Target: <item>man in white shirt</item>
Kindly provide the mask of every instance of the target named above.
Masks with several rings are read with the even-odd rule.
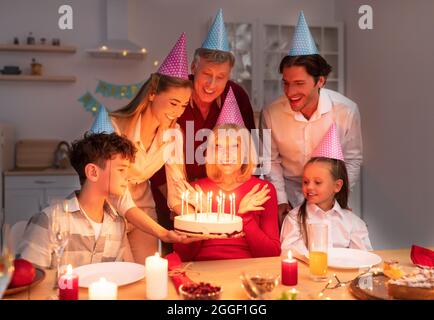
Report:
[[[303,200],[303,195],[301,191],[301,177],[305,163],[310,159],[312,153],[332,124],[336,124],[349,176],[350,187],[353,187],[359,178],[362,161],[362,141],[360,116],[356,103],[337,92],[323,88],[326,83],[327,77],[331,71],[331,67],[324,58],[319,55],[302,13],[301,13],[289,54],[282,59],[279,70],[282,75],[282,83],[284,94],[264,109],[262,115],[263,129],[271,129],[271,155],[269,159],[264,159],[264,168],[270,168],[267,177],[274,185],[277,192],[279,208],[279,226],[283,220],[284,216],[293,208],[301,204]]]

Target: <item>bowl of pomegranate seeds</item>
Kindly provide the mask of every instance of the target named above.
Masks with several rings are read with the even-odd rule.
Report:
[[[208,283],[202,282],[197,283],[191,283],[184,285],[179,286],[179,292],[181,296],[184,300],[217,300],[221,298],[222,288],[219,286],[215,286]]]

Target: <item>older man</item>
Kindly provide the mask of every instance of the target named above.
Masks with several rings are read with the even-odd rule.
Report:
[[[234,56],[230,51],[223,19],[223,13],[220,8],[207,36],[201,47],[196,49],[191,67],[192,73],[190,77],[194,85],[192,98],[183,115],[177,120],[184,133],[184,147],[185,165],[188,181],[193,181],[206,176],[205,163],[201,161],[201,157],[198,158],[194,155],[205,152],[204,144],[206,137],[199,138],[198,132],[203,129],[213,130],[228,92],[231,87],[232,89],[247,129],[255,129],[254,114],[248,95],[242,87],[229,79],[235,62]],[[151,177],[151,184],[158,215],[159,223],[169,228],[172,224],[168,212],[170,211],[166,203],[166,179],[164,168]]]

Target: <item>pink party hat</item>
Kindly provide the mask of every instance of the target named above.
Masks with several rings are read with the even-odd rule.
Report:
[[[313,152],[311,157],[323,157],[340,160],[344,161],[344,158],[339,138],[337,131],[336,123],[333,123],[319,144]]]
[[[186,36],[184,32],[183,32],[170,52],[158,69],[157,73],[168,76],[175,77],[183,79],[188,80],[188,66],[186,48]]]
[[[245,125],[235,97],[231,87],[227,95],[219,116],[217,120],[216,125],[227,124],[229,123],[236,124],[242,127],[245,127]]]

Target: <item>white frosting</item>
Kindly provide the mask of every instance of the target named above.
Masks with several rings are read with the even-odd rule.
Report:
[[[198,213],[196,218],[195,213],[191,214],[185,214],[181,216],[176,216],[174,222],[174,228],[178,230],[190,232],[194,233],[211,234],[231,234],[237,232],[241,232],[243,225],[242,218],[238,216],[233,216],[229,214],[221,214],[218,217],[217,213],[213,213],[209,214],[205,213]]]

